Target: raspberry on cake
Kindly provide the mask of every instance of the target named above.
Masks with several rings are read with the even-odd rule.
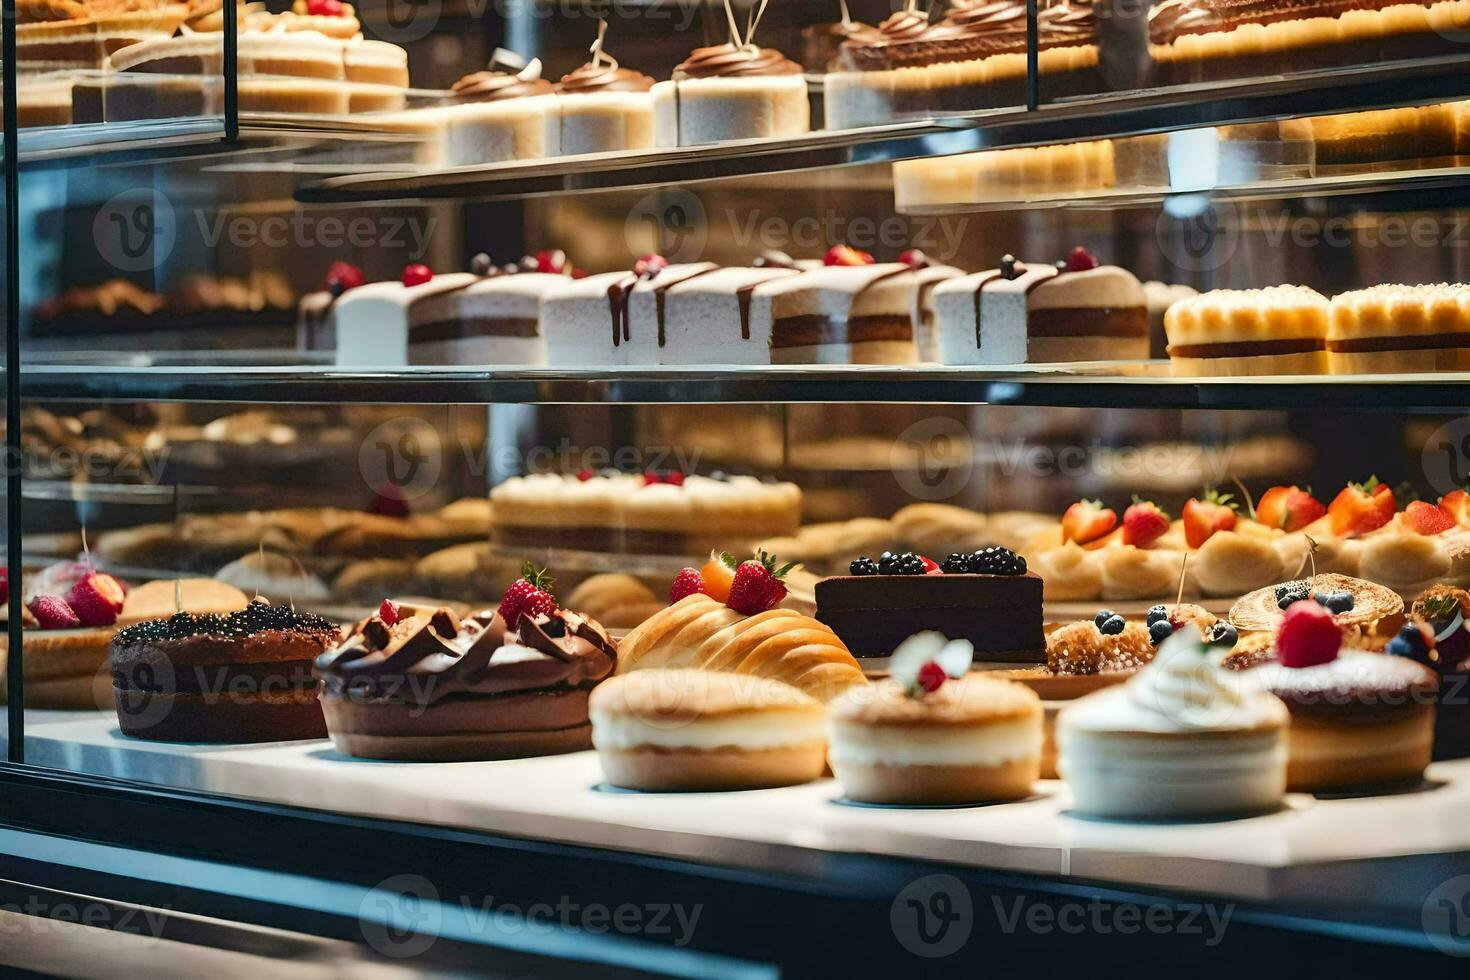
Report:
[[[730,40],[724,44],[699,48],[675,68],[671,80],[657,83],[652,89],[655,115],[655,138],[658,146],[683,146],[722,141],[803,135],[810,129],[810,112],[806,83],[800,66],[774,49],[757,47],[752,40],[766,6],[764,0],[756,7],[745,31],[741,33],[729,0],[725,4]]]
[[[1330,372],[1337,374],[1383,374],[1443,370],[1463,370],[1470,367],[1470,285],[1441,283],[1432,285],[1380,285],[1340,294],[1331,298],[1326,342]]]
[[[1006,255],[998,268],[941,282],[928,294],[933,311],[932,324],[922,325],[920,349],[936,350],[939,362],[947,364],[1018,364],[1035,362],[1144,359],[1148,357],[1147,305],[1141,284],[1132,274],[1118,267],[1102,265],[1081,246],[1058,264],[1029,265]],[[934,340],[924,340],[924,332],[933,330]]]
[[[1286,285],[1246,290],[1217,290],[1178,301],[1165,314],[1165,328],[1173,373],[1178,376],[1322,374],[1327,370],[1328,300],[1319,293],[1305,286]]]

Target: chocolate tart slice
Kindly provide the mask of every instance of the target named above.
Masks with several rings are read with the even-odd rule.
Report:
[[[937,630],[949,638],[969,640],[975,648],[974,661],[1028,664],[1044,662],[1046,649],[1042,611],[1042,579],[1032,571],[1017,575],[965,574],[835,576],[816,584],[817,619],[834,630],[855,657],[886,657],[907,637],[925,630]]]

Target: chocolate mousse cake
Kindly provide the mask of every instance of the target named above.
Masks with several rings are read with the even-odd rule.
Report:
[[[541,77],[541,62],[534,59],[514,72],[495,67],[505,61],[493,62],[490,69],[465,76],[452,85],[452,104],[446,108],[447,129],[443,159],[451,167],[556,156],[560,151],[559,101],[554,83]],[[497,52],[499,58],[506,59],[506,52]]]
[[[258,598],[242,610],[225,615],[183,613],[126,627],[113,638],[109,651],[115,704],[122,733],[130,737],[169,741],[210,742],[256,742],[319,738],[327,734],[310,667],[315,657],[338,642],[339,630],[330,620]]]
[[[589,60],[562,78],[558,87],[560,131],[560,152],[564,155],[647,148],[654,145],[653,78],[622,66],[603,49],[607,21],[601,20]]]
[[[940,565],[914,553],[893,554],[885,552],[880,559],[859,558],[852,563],[849,575],[824,578],[815,586],[816,619],[832,628],[857,658],[887,658],[901,642],[918,632],[935,629],[950,639],[964,639],[973,644],[976,663],[1038,664],[1045,661],[1047,645],[1043,631],[1042,578],[1027,570],[1025,560],[1007,549],[991,547],[968,554],[952,554]]]
[[[1454,0],[1410,3],[1392,0],[1164,0],[1153,7],[1149,21],[1149,48],[1161,85],[1285,74],[1306,70],[1373,64],[1400,59],[1420,59],[1464,50],[1465,24],[1460,4]]]
[[[1015,364],[1039,362],[1146,359],[1148,355],[1147,301],[1141,284],[1130,272],[1115,266],[1102,265],[1081,246],[1058,264],[1027,264],[1007,255],[996,269],[941,282],[931,291],[932,323],[921,324],[920,350],[937,352],[938,361],[945,364]]]
[[[685,146],[719,141],[796,136],[810,130],[810,108],[807,89],[801,66],[774,49],[757,47],[752,41],[766,3],[760,3],[743,35],[736,24],[729,0],[725,2],[731,40],[724,44],[699,48],[675,68],[671,79],[655,85],[652,90],[655,110],[655,138],[658,146]]]
[[[495,612],[487,610],[463,621],[447,608],[397,606],[386,601],[378,614],[360,623],[340,646],[318,657],[315,668],[320,679],[322,704],[333,743],[343,753],[361,758],[450,761],[520,758],[577,751],[592,747],[587,697],[594,686],[615,670],[617,645],[595,621],[566,610],[535,614],[522,610],[513,629]]]
[[[920,115],[1022,105],[1026,98],[1027,54],[1026,3],[1015,0],[957,4],[935,23],[911,0],[907,7],[882,23],[873,37],[851,39],[842,45],[842,71],[834,72],[824,83],[824,111],[828,128],[849,128]],[[1041,3],[1038,15],[1039,67],[1043,97],[1051,99],[1100,91],[1098,21],[1090,1]]]

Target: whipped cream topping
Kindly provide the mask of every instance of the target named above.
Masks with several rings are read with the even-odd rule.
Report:
[[[1286,724],[1286,706],[1276,697],[1242,681],[1239,675],[1224,671],[1213,652],[1203,644],[1198,630],[1188,626],[1163,642],[1154,660],[1124,684],[1089,695],[1063,710],[1059,723],[1065,727],[1094,731],[1166,733],[1223,732],[1275,727]]]

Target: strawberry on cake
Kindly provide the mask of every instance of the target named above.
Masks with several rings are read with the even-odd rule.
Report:
[[[920,349],[937,350],[939,362],[946,364],[1016,364],[1037,362],[1146,359],[1148,355],[1147,302],[1141,284],[1132,274],[1116,266],[1103,265],[1080,245],[1065,260],[1052,264],[1031,265],[1006,255],[998,268],[942,282],[931,291],[932,323],[922,324]]]

